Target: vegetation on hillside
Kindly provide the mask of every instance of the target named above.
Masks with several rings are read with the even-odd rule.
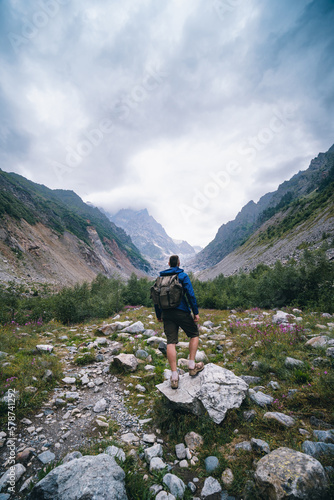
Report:
[[[334,313],[334,262],[327,259],[323,249],[315,252],[305,251],[300,264],[293,260],[284,265],[278,260],[273,268],[260,264],[249,274],[242,273],[227,277],[221,275],[211,281],[202,282],[191,276],[198,302],[200,307],[216,309],[244,309],[252,307],[279,308],[291,306]],[[151,306],[150,289],[153,282],[145,278],[138,279],[134,273],[126,284],[118,278],[109,279],[99,274],[91,284],[85,283],[69,288],[64,288],[56,294],[51,294],[46,288],[28,293],[24,286],[12,283],[0,286],[0,299],[2,306],[0,313],[0,322],[5,325],[13,321],[23,324],[38,321],[48,321],[53,318],[65,324],[87,321],[93,318],[105,318],[121,310],[124,305],[138,305]]]
[[[70,232],[89,245],[91,244],[87,228],[93,226],[96,230],[107,251],[111,253],[110,248],[105,244],[107,240],[114,240],[136,267],[147,271],[150,267],[149,263],[142,257],[139,251],[132,242],[130,237],[120,228],[116,226],[99,210],[83,202],[80,197],[72,191],[60,190],[52,190],[44,186],[32,182],[17,174],[7,173],[0,170],[0,218],[7,214],[16,219],[24,219],[30,224],[42,223],[61,234],[66,231]]]

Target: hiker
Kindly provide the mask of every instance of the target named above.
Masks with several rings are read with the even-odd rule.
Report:
[[[167,339],[167,357],[172,372],[171,379],[171,387],[177,390],[179,378],[177,370],[177,364],[176,345],[178,342],[178,331],[180,326],[189,338],[189,358],[188,367],[190,376],[194,376],[204,368],[204,362],[195,363],[195,356],[197,351],[199,340],[199,331],[198,327],[199,317],[199,313],[196,299],[191,282],[187,274],[180,267],[180,261],[178,255],[172,255],[169,259],[169,269],[160,272],[160,277],[166,276],[177,275],[178,279],[182,286],[182,298],[179,304],[174,308],[162,308],[155,304],[155,310],[158,321],[163,321],[164,325],[164,329]],[[191,314],[190,307],[194,316],[193,318]]]

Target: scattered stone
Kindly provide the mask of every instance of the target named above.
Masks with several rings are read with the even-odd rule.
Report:
[[[295,422],[295,419],[289,416],[279,412],[268,412],[264,414],[263,418],[276,420],[278,422],[282,425],[286,427],[290,427],[294,426]]]
[[[39,500],[43,498],[51,498],[55,500],[77,500],[89,498],[94,499],[101,499],[114,498],[118,500],[127,500],[126,490],[124,484],[125,473],[117,464],[115,459],[106,454],[101,454],[96,456],[84,456],[61,465],[52,470],[49,474],[36,484],[27,498],[29,500]]]
[[[263,440],[259,439],[251,438],[251,441],[250,441],[252,449],[255,451],[258,451],[263,452],[267,454],[270,453],[270,448],[268,443]]]
[[[164,491],[160,491],[155,498],[155,500],[176,500],[175,496],[170,493],[163,490]]]
[[[151,433],[152,434],[144,434],[142,438],[142,440],[146,443],[152,444],[156,442],[157,439],[155,434]]]
[[[208,320],[204,322],[203,325],[205,327],[211,329],[214,327],[214,323],[212,321]]]
[[[136,351],[135,355],[137,358],[145,360],[149,355],[148,352],[142,349],[140,349]]]
[[[320,347],[324,347],[328,342],[329,338],[328,336],[317,336],[319,337],[314,337],[308,340],[305,344],[305,346],[310,346],[316,348]]]
[[[287,368],[293,368],[300,367],[304,366],[304,362],[300,360],[295,359],[290,357],[286,357],[285,362],[286,363],[284,363]]]
[[[276,381],[270,381],[267,386],[267,387],[271,387],[274,390],[279,390],[280,388],[280,386],[278,382]]]
[[[154,336],[150,336],[146,341],[147,344],[152,347],[157,348],[159,347],[160,342],[164,342],[164,339],[160,337]]]
[[[77,451],[73,451],[65,455],[65,456],[62,461],[63,463],[67,463],[71,461],[72,460],[82,457],[82,456],[81,452]]]
[[[183,499],[181,498],[183,498],[186,487],[183,481],[175,475],[170,473],[167,473],[163,478],[163,482],[169,489],[172,495],[173,495],[177,498]]]
[[[272,322],[278,324],[285,323],[289,323],[291,319],[292,320],[295,319],[295,316],[291,314],[289,314],[279,310],[272,318]]]
[[[248,385],[251,384],[256,384],[260,383],[261,379],[261,377],[251,376],[245,375],[241,375],[240,378],[242,378]]]
[[[36,345],[36,349],[42,352],[46,352],[50,353],[52,352],[54,347],[50,345],[46,345],[40,344],[41,345]]]
[[[248,410],[243,412],[244,419],[248,422],[252,422],[256,416],[256,411],[254,410]]]
[[[321,442],[328,443],[334,443],[334,429],[329,430],[325,431],[319,430],[314,430],[313,433],[316,439]]]
[[[302,446],[302,448],[303,452],[315,458],[317,458],[321,456],[322,455],[330,457],[330,456],[334,456],[334,444],[321,442],[317,442],[305,441]]]
[[[323,466],[315,459],[305,454],[288,448],[283,447],[275,450],[259,460],[255,473],[255,481],[258,489],[261,496],[274,499],[322,499],[327,488],[327,478]]]
[[[310,419],[310,423],[312,426],[325,428],[326,429],[330,429],[331,427],[331,425],[313,416],[311,416]]]
[[[211,476],[209,476],[209,477],[205,479],[204,485],[202,490],[201,493],[201,497],[204,498],[214,494],[219,493],[223,490],[221,486],[217,480]]]
[[[43,465],[47,464],[55,460],[55,454],[48,450],[37,455],[37,457]]]
[[[104,382],[104,380],[100,377],[96,378],[94,381],[96,386],[99,386],[103,384]]]
[[[74,377],[66,377],[61,380],[66,384],[75,384],[76,380],[76,378]]]
[[[126,354],[122,353],[114,357],[113,363],[117,366],[127,371],[133,372],[137,369],[138,365],[138,361],[136,357],[132,354]]]
[[[208,358],[205,352],[203,351],[197,350],[195,357],[195,361],[198,362],[207,362],[208,360]]]
[[[14,474],[12,473],[12,469],[10,468],[1,476],[0,481],[0,492],[6,487],[13,478],[15,478],[15,483],[19,481],[19,480],[26,471],[26,468],[21,464],[15,464],[14,467]]]
[[[73,392],[69,391],[68,393],[67,391],[65,395],[66,399],[79,399],[80,397],[79,393],[77,392]]]
[[[210,456],[206,458],[204,462],[205,462],[205,467],[207,472],[212,472],[218,468],[219,466],[219,461],[217,457],[214,456]]]
[[[235,445],[235,450],[239,450],[252,451],[252,447],[250,441],[244,441]]]
[[[127,326],[122,330],[123,332],[132,333],[140,333],[145,331],[145,328],[142,322],[140,321],[138,321],[129,326]]]
[[[221,477],[221,480],[226,487],[229,487],[233,483],[234,477],[232,470],[229,468],[228,468],[224,470]]]
[[[106,409],[108,405],[107,401],[103,398],[101,399],[95,403],[93,410],[96,413],[104,412]]]
[[[330,357],[334,357],[334,347],[329,347],[326,351],[326,356]]]
[[[139,437],[134,434],[130,432],[131,433],[128,433],[121,435],[121,440],[128,444],[137,443],[139,442]]]
[[[218,424],[223,421],[228,410],[232,408],[238,408],[246,396],[248,385],[231,371],[214,364],[210,363],[195,377],[190,377],[188,373],[179,377],[179,387],[177,391],[171,389],[169,380],[156,386],[166,397],[173,407],[179,408],[197,415],[205,414],[205,409],[213,421]]]
[[[104,453],[112,457],[117,458],[121,461],[124,462],[126,458],[124,451],[120,448],[117,447],[113,445],[106,448]]]
[[[186,434],[184,439],[186,444],[190,451],[194,452],[198,448],[202,447],[204,442],[202,436],[192,431]]]
[[[153,457],[150,462],[149,468],[150,470],[150,472],[157,470],[162,470],[166,468],[167,466],[160,457]]]
[[[167,343],[166,343],[162,341],[158,344],[158,348],[161,353],[166,356],[167,354]]]
[[[146,388],[140,384],[138,384],[135,386],[136,390],[137,390],[141,392],[146,392]]]
[[[249,395],[252,400],[257,404],[262,407],[264,407],[267,405],[271,405],[274,400],[273,396],[267,395],[265,394],[260,391],[256,392],[252,389],[249,389]]]
[[[163,449],[161,444],[157,443],[156,444],[150,447],[145,449],[144,452],[145,459],[147,463],[150,463],[151,459],[155,457],[159,457],[161,458],[163,454]]]
[[[178,459],[181,460],[186,458],[186,449],[184,444],[182,443],[175,445],[175,452]]]

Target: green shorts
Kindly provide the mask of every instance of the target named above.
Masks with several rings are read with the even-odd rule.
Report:
[[[189,338],[199,337],[199,333],[198,326],[195,322],[191,314],[185,311],[178,309],[166,309],[168,310],[163,310],[162,315],[164,326],[164,331],[166,335],[167,339],[167,344],[178,344],[178,335],[179,327],[181,327]]]

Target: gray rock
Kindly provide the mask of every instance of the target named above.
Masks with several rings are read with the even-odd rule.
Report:
[[[158,346],[159,351],[164,355],[167,355],[167,343],[166,343],[162,341],[162,342],[159,343]]]
[[[245,375],[241,375],[240,378],[241,378],[248,384],[256,384],[260,383],[261,379],[261,377],[251,376]]]
[[[329,337],[327,336],[317,336],[319,337],[314,337],[308,340],[305,344],[305,346],[310,346],[314,348],[323,347],[328,343],[329,339]]]
[[[71,461],[72,460],[82,457],[82,456],[81,452],[77,451],[74,451],[69,453],[62,459],[63,464]]]
[[[121,435],[121,440],[126,443],[129,444],[135,443],[139,442],[139,437],[136,435],[130,432],[131,433],[128,433]]]
[[[144,452],[146,462],[148,463],[155,457],[159,457],[161,458],[163,454],[163,449],[161,444],[159,443],[145,449]]]
[[[55,460],[55,454],[48,450],[39,454],[37,457],[43,465],[47,464]]]
[[[125,370],[126,371],[134,372],[137,368],[138,364],[138,360],[137,359],[133,354],[128,354],[122,353],[114,357],[113,364],[114,362],[115,366],[119,367]]]
[[[265,394],[260,391],[256,392],[254,390],[250,389],[249,390],[249,394],[251,399],[257,404],[262,407],[264,407],[267,405],[271,405],[274,400],[273,396],[267,395]]]
[[[267,386],[273,388],[271,389],[276,390],[280,389],[280,386],[278,382],[276,381],[270,381]]]
[[[202,436],[192,431],[186,434],[184,439],[186,444],[190,451],[194,451],[202,446],[204,442]]]
[[[334,357],[334,347],[329,347],[326,351],[326,356],[329,357]]]
[[[74,377],[68,377],[68,376],[62,379],[62,381],[66,384],[75,384],[76,380],[76,378]]]
[[[295,316],[291,314],[289,314],[279,310],[272,318],[272,322],[277,324],[286,323],[288,323],[290,319],[291,320],[295,319]]]
[[[235,450],[239,450],[252,451],[251,441],[244,441],[240,443],[237,443],[235,446]]]
[[[150,467],[149,465],[150,472],[157,470],[162,470],[166,468],[167,466],[160,457],[153,457],[150,462]]]
[[[140,349],[136,351],[135,355],[137,358],[145,360],[149,355],[148,352],[142,349]]]
[[[270,454],[270,448],[268,443],[260,439],[251,438],[251,445],[252,449],[256,451],[260,451],[268,454],[269,452]]]
[[[179,460],[185,459],[187,454],[186,453],[186,448],[184,444],[182,443],[175,445],[175,451],[176,455]]]
[[[268,412],[264,414],[263,418],[267,419],[271,419],[275,420],[285,427],[290,427],[294,426],[296,420],[289,416],[279,412]]]
[[[214,323],[212,321],[208,320],[204,322],[203,325],[205,327],[211,329],[214,327]]]
[[[293,368],[300,367],[304,366],[304,362],[300,360],[294,359],[296,358],[286,357],[285,362],[286,363],[284,363],[287,368]]]
[[[124,452],[121,448],[115,447],[117,446],[112,445],[112,446],[107,447],[105,451],[106,454],[112,457],[117,458],[121,461],[123,462],[126,460],[126,456]]]
[[[38,351],[50,353],[52,352],[54,347],[51,345],[47,345],[39,344],[41,345],[36,345],[36,348]]]
[[[232,470],[229,468],[228,468],[224,470],[222,474],[221,479],[224,485],[227,487],[231,486],[232,482],[233,484],[234,476]]]
[[[320,427],[326,429],[330,429],[331,427],[331,425],[324,421],[319,419],[314,416],[311,416],[310,419],[310,424],[313,426]]]
[[[142,438],[142,440],[146,443],[151,444],[155,443],[157,439],[155,434],[153,433],[147,434],[145,433]]]
[[[122,330],[123,332],[132,333],[140,333],[145,331],[145,328],[142,322],[140,321],[138,321],[132,324],[133,325],[128,326]]]
[[[188,373],[179,377],[179,387],[177,391],[171,389],[169,380],[156,386],[158,390],[164,394],[172,406],[199,415],[205,414],[205,409],[213,421],[218,424],[224,420],[227,411],[232,408],[238,408],[246,396],[248,385],[241,378],[236,376],[233,372],[211,363],[208,363],[205,367],[196,377],[190,377]]]
[[[122,500],[127,500],[126,490],[124,484],[125,473],[117,464],[115,459],[106,454],[102,454],[95,456],[85,456],[71,461],[55,468],[49,474],[36,484],[27,498],[29,500],[41,500],[45,499],[62,500],[84,500],[88,499],[95,500],[109,500],[113,499]]]
[[[170,493],[163,490],[164,491],[160,491],[155,498],[155,500],[176,500],[175,496]]]
[[[18,463],[14,465],[14,473],[12,476],[12,472],[10,468],[1,476],[0,481],[0,490],[1,492],[4,488],[9,486],[8,484],[12,479],[14,476],[15,480],[15,483],[19,481],[19,480],[26,471],[26,468],[21,464]]]
[[[256,411],[254,410],[248,410],[243,412],[244,419],[248,422],[252,422],[256,416]]]
[[[205,467],[207,472],[212,472],[219,467],[219,461],[217,457],[213,456],[208,456],[210,457],[205,458]]]
[[[329,430],[325,431],[319,430],[314,430],[313,433],[315,437],[319,442],[330,443],[334,443],[334,429]]]
[[[334,444],[321,442],[317,442],[305,441],[302,446],[302,448],[303,452],[313,457],[317,458],[321,456],[322,455],[330,457],[330,456],[334,456]]]
[[[96,402],[96,403],[94,406],[93,411],[97,413],[104,412],[106,409],[108,405],[107,401],[103,398]]]
[[[147,344],[152,347],[157,348],[159,347],[160,342],[165,342],[165,340],[163,338],[155,336],[150,336],[146,341]]]
[[[202,490],[201,493],[201,497],[203,498],[207,497],[216,493],[220,493],[222,490],[222,488],[220,484],[216,479],[211,476],[209,476],[209,477],[205,479],[204,485]]]
[[[283,447],[275,450],[258,461],[254,478],[261,497],[266,498],[277,499],[313,499],[323,499],[328,484],[325,472],[323,466],[316,460],[303,453]]]
[[[170,473],[167,473],[163,478],[163,482],[169,489],[172,495],[173,495],[177,498],[183,499],[181,498],[183,498],[186,487],[185,483],[179,478],[175,475]]]

